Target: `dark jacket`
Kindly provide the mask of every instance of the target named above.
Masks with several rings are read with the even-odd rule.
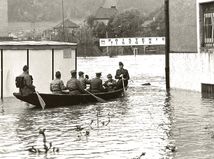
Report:
[[[106,90],[103,88],[102,81],[101,79],[96,77],[97,78],[93,78],[90,83],[90,91],[95,93],[98,92],[102,92]]]
[[[75,78],[72,78],[67,82],[66,87],[69,91],[69,94],[78,94],[85,93],[85,91],[82,86],[81,87],[80,81]]]
[[[20,88],[20,93],[24,96],[26,96],[34,92],[35,92],[35,86],[33,86],[33,80],[32,76],[25,72],[24,72],[18,77],[23,77],[24,78],[23,81],[24,82],[23,86],[24,84],[23,88]]]
[[[118,69],[116,72],[115,79],[121,79],[120,75],[123,74],[124,81],[125,80],[129,80],[130,79],[129,74],[127,69]]]
[[[63,92],[61,91],[65,89],[65,87],[63,81],[59,79],[57,79],[53,80],[50,84],[50,89],[53,93],[60,94]]]
[[[128,70],[124,69],[118,69],[116,72],[115,79],[119,79],[117,82],[117,89],[119,89],[125,87],[127,88],[128,84],[128,80],[130,79],[129,75]],[[122,81],[122,77],[120,77],[121,74],[123,74],[123,79]]]

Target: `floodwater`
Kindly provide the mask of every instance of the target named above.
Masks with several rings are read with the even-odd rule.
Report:
[[[143,55],[141,56],[125,56],[112,58],[104,57],[78,58],[78,69],[87,73],[90,77],[94,76],[95,72],[102,71],[104,80],[108,73],[115,74],[119,61],[123,61],[130,74],[131,78],[128,90],[123,98],[113,100],[106,103],[99,103],[49,109],[42,111],[38,109],[33,109],[24,103],[19,101],[14,98],[6,98],[1,105],[0,112],[0,158],[14,158],[51,159],[58,158],[63,159],[68,158],[81,159],[107,159],[111,158],[120,159],[132,159],[136,158],[155,159],[207,159],[214,158],[214,99],[201,99],[201,93],[177,90],[172,90],[168,95],[165,90],[164,69],[164,55]],[[39,133],[39,129],[46,129],[45,133],[47,138],[47,142],[52,142],[53,147],[59,148],[59,152],[50,151],[46,154],[42,153],[31,153],[26,150],[32,146],[41,147],[43,138]],[[82,130],[78,131],[77,126],[81,126]],[[141,85],[145,83],[151,83],[151,85]]]

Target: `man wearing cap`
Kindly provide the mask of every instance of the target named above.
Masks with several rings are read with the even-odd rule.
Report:
[[[61,94],[63,89],[64,91],[66,89],[64,85],[64,83],[61,79],[61,75],[60,71],[58,71],[55,73],[55,77],[56,77],[50,84],[50,89],[52,93],[57,94]]]
[[[123,68],[124,66],[125,65],[121,62],[119,62],[119,68],[116,72],[115,79],[118,79],[117,86],[117,88],[123,88],[123,83],[124,81],[124,86],[127,87],[128,85],[128,80],[130,79],[129,75],[128,70]]]
[[[82,85],[83,89],[86,89],[86,84],[90,84],[90,80],[89,80],[86,78],[84,78],[84,72],[80,71],[79,71],[78,75],[79,73],[79,80],[81,84],[81,87]]]
[[[29,75],[29,69],[27,65],[26,64],[23,68],[23,73],[19,76],[16,78],[16,84],[20,91],[21,95],[26,96],[27,96],[32,93],[35,92],[35,86],[33,84],[33,79],[31,75]]]
[[[81,85],[80,81],[77,79],[76,80],[77,74],[75,70],[72,70],[71,73],[71,78],[67,83],[66,87],[69,91],[69,94],[75,95],[78,94],[86,93],[82,86]]]
[[[103,85],[108,91],[111,91],[115,89],[116,87],[116,80],[112,79],[112,75],[110,74],[107,75],[108,80],[106,81],[105,82]]]
[[[93,93],[103,92],[106,90],[103,88],[102,81],[100,78],[101,78],[101,72],[97,72],[99,73],[96,73],[96,77],[91,80],[90,85],[90,91]]]

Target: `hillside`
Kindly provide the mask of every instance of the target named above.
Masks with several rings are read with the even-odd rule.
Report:
[[[50,21],[59,21],[62,17],[62,9],[61,0],[8,0],[8,16],[9,22],[29,22]],[[103,0],[64,0],[64,9],[65,17],[68,17],[72,19],[84,19],[88,16],[94,13],[99,7],[103,6],[107,7],[107,6],[111,5],[112,1],[108,0],[109,1]],[[134,0],[134,4],[132,0],[116,0],[119,11],[128,10],[126,9],[136,8],[142,11],[143,13],[148,14],[155,10],[157,8],[161,6],[163,2],[162,1],[152,0]]]

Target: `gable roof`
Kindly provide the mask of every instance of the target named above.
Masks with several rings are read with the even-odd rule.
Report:
[[[97,20],[102,19],[110,19],[110,18],[118,13],[118,11],[115,7],[109,8],[105,8],[101,7],[96,11],[95,15],[95,19]]]
[[[64,28],[78,28],[79,26],[75,23],[70,20],[71,19],[67,19],[64,21]],[[63,26],[63,22],[60,23],[54,27],[55,29],[62,28]]]

